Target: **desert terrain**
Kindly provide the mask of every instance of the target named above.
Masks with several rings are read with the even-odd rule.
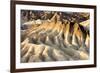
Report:
[[[89,24],[90,26],[89,17],[90,17],[89,13],[85,13],[79,12],[81,13],[73,12],[65,12],[47,11],[38,11],[26,10],[22,10],[21,13],[21,61],[22,63],[35,62],[42,62],[59,61],[66,61],[83,60],[88,60],[89,58],[89,52],[90,46],[89,48],[90,41]]]

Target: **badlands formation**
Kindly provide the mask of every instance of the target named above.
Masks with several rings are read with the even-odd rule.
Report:
[[[89,27],[89,14],[82,13],[78,14],[77,12],[76,17],[73,18],[73,16],[66,19],[61,18],[61,13],[55,12],[50,19],[44,19],[46,20],[39,19],[31,20],[23,23],[21,29],[21,62],[25,63],[30,62],[40,62],[57,61],[68,61],[81,60],[85,60],[89,59],[89,46],[90,42]],[[84,20],[79,19],[81,20],[76,21],[78,16],[79,17],[81,16],[85,18]],[[71,15],[76,15],[74,14],[68,14]],[[67,17],[66,15],[65,17]]]

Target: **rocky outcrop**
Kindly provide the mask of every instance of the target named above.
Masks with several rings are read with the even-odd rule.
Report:
[[[90,41],[89,37],[90,39],[89,33],[86,33],[90,31],[84,27],[87,25],[83,26],[84,23],[85,25],[85,23],[89,25],[89,21],[86,20],[85,22],[81,23],[71,22],[67,20],[64,20],[63,23],[59,20],[59,16],[56,12],[53,17],[52,16],[51,20],[45,20],[43,21],[39,20],[39,25],[38,22],[34,20],[34,23],[32,24],[31,25],[32,26],[26,29],[21,31],[21,62],[39,62],[56,61],[62,61],[79,60],[85,60],[89,59],[89,45]],[[28,21],[27,23],[29,24]],[[26,25],[29,26],[30,26],[30,25]]]

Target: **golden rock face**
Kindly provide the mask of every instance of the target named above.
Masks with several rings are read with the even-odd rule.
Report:
[[[89,39],[90,37],[88,33],[86,32],[89,30],[85,29],[85,30],[82,28],[86,28],[82,25],[86,23],[81,23],[81,24],[76,22],[72,22],[68,20],[67,19],[62,22],[60,19],[60,15],[56,12],[55,12],[51,19],[47,20],[48,19],[44,20],[39,19],[39,24],[37,20],[32,20],[32,22],[30,21],[27,26],[31,26],[24,30],[21,30],[21,62],[39,62],[56,61],[67,61],[74,60],[72,61],[77,60],[85,60],[89,59],[89,47],[90,39]],[[86,20],[85,22],[90,22]],[[30,24],[32,25],[29,25]]]

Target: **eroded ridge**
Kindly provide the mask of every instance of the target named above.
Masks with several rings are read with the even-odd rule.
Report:
[[[73,21],[75,19],[71,20],[63,19],[62,21],[60,16],[56,11],[51,18],[52,19],[40,20],[34,20],[24,23],[27,28],[28,29],[22,30],[21,31],[21,62],[25,62],[23,63],[30,62],[39,62],[56,61],[62,61],[79,60],[85,60],[89,59],[89,45],[90,41],[89,28],[89,19],[86,20],[81,22],[77,22]]]

